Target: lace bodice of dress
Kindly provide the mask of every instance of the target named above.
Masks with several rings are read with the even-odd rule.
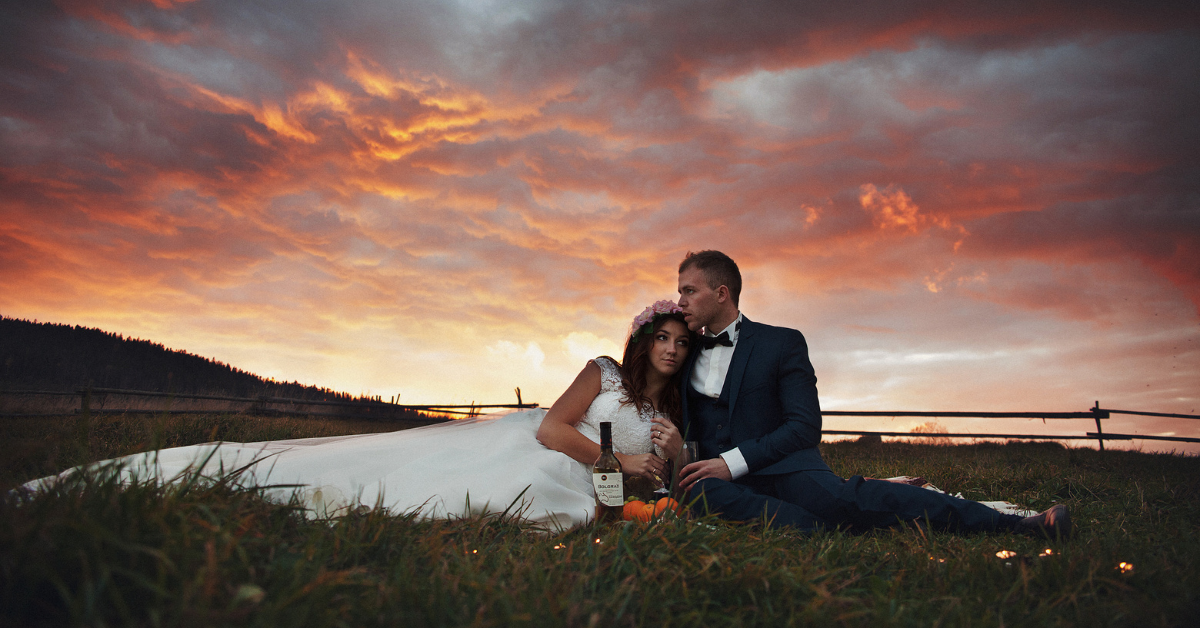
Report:
[[[602,420],[611,422],[614,450],[624,454],[645,454],[657,449],[651,445],[650,436],[653,416],[662,415],[648,408],[640,412],[630,403],[622,401],[625,395],[619,367],[611,358],[601,357],[593,360],[601,368],[601,390],[585,413],[577,428],[583,434],[595,442],[599,442],[599,424]]]

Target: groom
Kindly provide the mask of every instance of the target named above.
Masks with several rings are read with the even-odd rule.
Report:
[[[680,484],[697,501],[695,507],[731,520],[750,521],[765,517],[773,524],[813,530],[829,527],[845,527],[860,531],[907,522],[927,522],[936,529],[963,532],[1010,530],[1053,537],[1070,536],[1070,518],[1064,505],[1029,518],[999,512],[981,504],[916,487],[855,476],[846,480],[835,475],[823,460],[818,449],[822,423],[814,373],[803,336],[796,330],[756,323],[746,318],[738,309],[742,275],[733,260],[718,251],[689,252],[679,267],[679,305],[691,330],[704,332],[689,359],[682,385],[684,429],[688,439],[698,441],[701,460],[682,468]]]

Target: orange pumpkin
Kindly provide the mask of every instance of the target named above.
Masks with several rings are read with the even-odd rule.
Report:
[[[663,512],[669,510],[673,512],[677,512],[679,508],[679,505],[677,501],[669,497],[665,497],[660,499],[655,503],[653,512],[654,516],[661,516]]]
[[[648,506],[654,508],[642,500],[632,499],[625,503],[622,513],[623,520],[631,521],[634,520],[644,520],[640,517],[645,511]]]

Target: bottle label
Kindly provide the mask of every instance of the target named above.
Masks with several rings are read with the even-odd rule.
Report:
[[[601,505],[619,507],[624,505],[624,491],[622,473],[618,472],[593,472],[593,483],[598,501]]]

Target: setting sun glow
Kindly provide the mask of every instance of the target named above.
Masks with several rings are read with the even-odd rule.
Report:
[[[1200,413],[1200,216],[1198,212],[1200,35],[1167,5],[1154,9],[1121,4],[1071,12],[1047,3],[894,5],[686,3],[429,2],[238,3],[117,1],[11,4],[0,10],[6,49],[0,64],[0,315],[96,327],[209,357],[258,374],[412,403],[512,403],[518,386],[527,400],[549,406],[591,356],[620,354],[631,318],[657,299],[676,298],[676,266],[688,250],[722,249],[741,265],[745,284],[740,309],[752,320],[797,328],[806,335],[825,410],[1083,411],[1092,406],[1173,413]],[[947,424],[950,432],[1084,433],[1094,425],[968,419]],[[1200,437],[1198,421],[1113,416],[1104,431]],[[904,419],[825,419],[828,429],[906,430]],[[1149,450],[1184,447],[1134,441]]]

